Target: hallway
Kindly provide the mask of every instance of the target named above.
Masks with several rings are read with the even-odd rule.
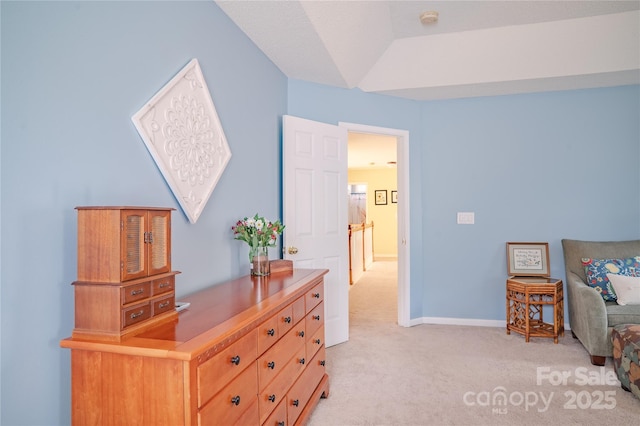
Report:
[[[397,269],[398,263],[396,259],[375,260],[372,265],[356,283],[350,286],[349,303],[350,334],[358,333],[358,329],[363,328],[386,326],[397,327]]]

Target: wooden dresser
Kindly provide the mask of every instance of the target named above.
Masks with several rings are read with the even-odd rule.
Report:
[[[192,304],[175,319],[124,337],[119,341],[109,341],[75,336],[61,341],[60,345],[71,350],[72,421],[74,425],[296,425],[306,421],[321,397],[327,397],[329,392],[328,376],[325,371],[324,322],[324,276],[328,270],[294,269],[260,278],[244,277],[214,286],[183,298]]]

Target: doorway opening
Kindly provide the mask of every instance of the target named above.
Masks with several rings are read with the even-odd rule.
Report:
[[[401,195],[409,193],[409,176],[408,150],[409,136],[408,131],[348,123],[339,123],[340,127],[346,128],[348,132],[349,185],[366,183],[366,212],[362,227],[363,250],[367,251],[367,225],[371,226],[371,233],[375,236],[371,244],[373,262],[395,262],[377,265],[384,271],[393,271],[397,279],[397,323],[402,326],[410,327],[409,296],[409,216],[409,198]],[[376,265],[367,265],[367,252],[362,263],[365,270],[369,268],[369,277],[375,273]]]

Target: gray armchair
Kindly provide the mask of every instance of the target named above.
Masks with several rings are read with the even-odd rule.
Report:
[[[590,355],[592,364],[602,366],[605,362],[607,357],[612,355],[611,329],[615,326],[621,324],[640,324],[640,305],[619,305],[614,301],[605,302],[599,293],[594,289],[586,284],[586,275],[581,259],[586,258],[611,259],[632,257],[640,255],[640,240],[613,242],[597,242],[563,239],[562,243],[564,255],[566,278],[565,284],[567,291],[566,297],[568,304],[569,323],[574,338],[578,338]]]

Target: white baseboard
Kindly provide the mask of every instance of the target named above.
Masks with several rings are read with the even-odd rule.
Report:
[[[423,317],[418,319],[419,323],[426,324],[456,325],[474,326],[493,327],[506,327],[506,323],[505,320],[489,320],[473,319],[459,318],[437,317]]]
[[[491,320],[473,319],[461,318],[439,317],[420,317],[422,318],[411,319],[409,325],[410,326],[414,326],[422,324],[456,325],[490,327],[499,327],[506,328],[506,320]],[[565,322],[564,326],[565,330],[570,330],[569,324]]]

